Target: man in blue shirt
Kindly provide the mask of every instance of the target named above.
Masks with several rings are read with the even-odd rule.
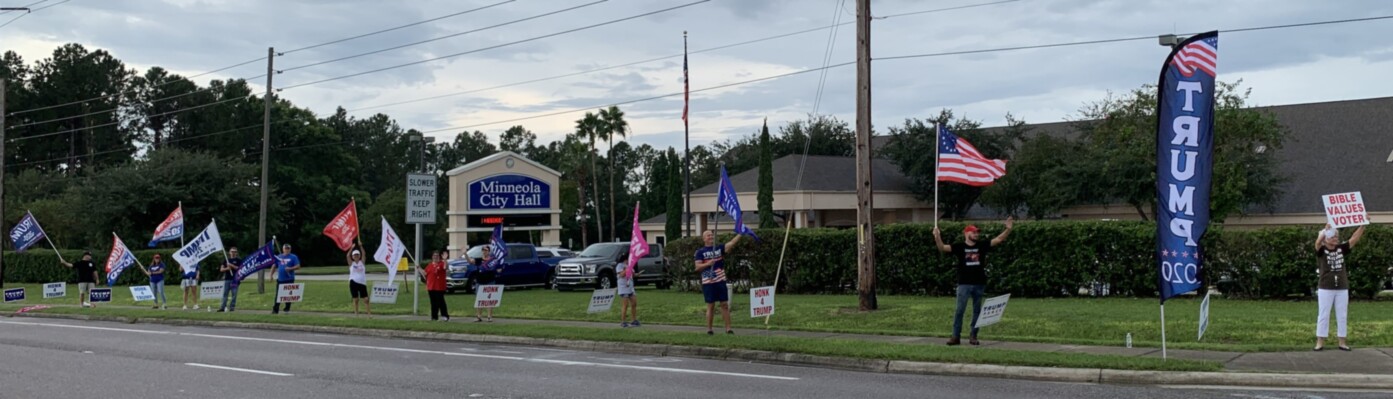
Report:
[[[277,256],[277,284],[282,284],[295,283],[295,271],[301,268],[300,261],[296,255],[291,252],[292,248],[290,244],[282,244],[282,254]],[[281,307],[281,303],[277,301],[274,305],[272,314],[276,314],[280,313]],[[285,303],[285,312],[289,314],[292,303]]]
[[[708,335],[713,335],[713,326],[714,310],[716,303],[720,304],[727,334],[732,334],[729,304],[729,295],[723,256],[734,248],[742,236],[738,234],[727,243],[720,245],[716,245],[713,231],[708,230],[702,235],[705,246],[697,250],[695,254],[695,266],[697,271],[701,273],[701,283],[706,305],[706,324],[708,328]]]

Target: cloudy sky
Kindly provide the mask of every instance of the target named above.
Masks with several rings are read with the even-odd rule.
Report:
[[[495,136],[510,125],[523,124],[545,142],[564,136],[587,108],[638,100],[622,106],[634,128],[630,141],[662,147],[682,145],[682,63],[681,55],[683,30],[689,32],[692,90],[697,90],[823,67],[832,24],[854,21],[854,0],[445,0],[418,1],[297,0],[50,0],[32,6],[45,7],[0,29],[0,48],[17,51],[30,62],[46,57],[59,44],[73,42],[108,50],[136,69],[160,66],[188,76],[265,56],[267,46],[287,51],[478,8],[484,9],[363,38],[292,52],[276,58],[275,86],[287,88],[283,96],[324,116],[340,105],[361,116],[384,112],[404,125],[447,140],[466,128]],[[873,62],[873,120],[878,130],[946,108],[989,125],[1000,125],[1008,112],[1033,123],[1073,119],[1083,104],[1154,82],[1167,51],[1153,36],[1393,15],[1393,3],[1385,0],[1239,0],[1217,1],[1169,0],[874,0],[873,58],[1139,37],[1144,39],[1100,44],[883,60]],[[1256,105],[1273,105],[1393,96],[1393,19],[1330,25],[1220,33],[1220,80],[1243,80]],[[693,93],[691,135],[694,145],[749,134],[766,116],[774,126],[815,111],[854,121],[854,65],[828,69],[821,101],[817,101],[820,73],[812,72]],[[830,65],[854,61],[854,23],[835,30]],[[196,79],[253,77],[265,73],[265,62],[256,62]],[[464,32],[454,37],[315,66],[297,67]],[[468,54],[319,83],[323,80],[460,53]],[[802,31],[806,33],[710,51],[702,50]],[[563,32],[665,9],[672,10],[573,32]],[[575,73],[645,60],[653,61],[585,74]],[[0,0],[1,6],[22,6],[39,0]],[[995,2],[1000,4],[933,12],[917,12]],[[439,96],[446,97],[391,106],[383,105]],[[0,24],[18,14],[0,15]]]

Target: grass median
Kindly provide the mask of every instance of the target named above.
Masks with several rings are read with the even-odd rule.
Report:
[[[818,338],[806,338],[752,334],[709,336],[701,333],[662,331],[647,329],[621,329],[518,324],[500,324],[457,322],[447,323],[395,318],[367,318],[336,314],[290,314],[181,312],[111,306],[87,309],[69,305],[61,305],[34,312],[122,317],[130,319],[194,320],[344,327],[387,330],[420,331],[612,342],[636,343],[755,350],[865,359],[894,360],[1048,367],[1176,371],[1221,371],[1222,365],[1216,362],[1185,360],[1164,361],[1156,358],[1072,353],[1041,352],[874,342]],[[9,304],[0,306],[7,313],[18,309],[18,305]]]
[[[1159,305],[1155,299],[1060,299],[1012,298],[1001,323],[982,329],[982,337],[989,340],[1111,346],[1122,346],[1130,332],[1137,347],[1160,347]],[[1228,351],[1305,351],[1312,345],[1316,305],[1314,301],[1258,301],[1213,299],[1210,312],[1210,324],[1202,342],[1196,340],[1199,299],[1181,297],[1167,302],[1169,348]],[[930,337],[948,337],[955,303],[952,297],[879,296],[879,312],[858,312],[854,295],[778,295],[776,313],[770,320],[769,329]],[[506,290],[501,307],[494,312],[498,318],[608,322],[618,325],[618,308],[606,313],[586,314],[590,292],[556,292],[539,289]],[[704,325],[704,306],[699,293],[678,292],[641,287],[638,291],[641,320],[648,324]],[[1355,301],[1350,304],[1349,341],[1358,347],[1393,347],[1393,301]],[[346,282],[308,281],[304,302],[294,305],[297,311],[324,312],[352,312]],[[270,309],[275,285],[270,281],[267,294],[257,294],[255,281],[247,281],[241,289],[238,309]],[[736,327],[765,329],[764,318],[749,318],[748,295],[732,297],[732,318]],[[392,315],[410,314],[412,301],[409,281],[402,281],[402,292],[396,304],[375,304],[374,313]],[[75,304],[75,286],[69,285],[69,298],[41,299],[41,286],[26,283],[30,303]],[[457,317],[472,315],[473,294],[447,294],[447,301]],[[126,286],[114,289],[115,304],[134,305]],[[183,295],[176,286],[167,287],[170,302],[178,306]],[[421,295],[421,313],[428,313],[428,301]]]

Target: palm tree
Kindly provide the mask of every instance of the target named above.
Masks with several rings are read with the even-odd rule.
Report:
[[[598,194],[598,186],[597,179],[593,178],[596,169],[594,160],[595,146],[596,140],[606,133],[603,126],[604,122],[593,113],[587,112],[583,118],[577,121],[577,135],[582,138],[588,141],[592,188],[592,192]],[[599,208],[599,201],[595,202],[595,223],[597,227],[597,241],[603,241],[603,229],[601,223]]]
[[[567,136],[560,144],[558,153],[560,165],[569,178],[573,179],[577,182],[578,200],[576,216],[583,215],[587,201],[585,183],[588,178],[588,172],[584,165],[586,160],[581,154],[587,152],[586,146],[583,142],[584,136],[580,131],[580,126],[575,134]],[[588,233],[584,221],[578,220],[578,225],[581,231],[583,249],[588,243]]]
[[[613,176],[615,172],[612,139],[616,135],[622,138],[626,138],[629,131],[629,126],[628,122],[624,120],[624,113],[616,106],[612,105],[607,109],[600,109],[599,116],[603,121],[605,133],[604,135],[609,147],[608,151],[609,165],[609,195],[610,203],[609,210],[611,226],[611,238],[614,239],[617,231],[615,221],[615,193]]]

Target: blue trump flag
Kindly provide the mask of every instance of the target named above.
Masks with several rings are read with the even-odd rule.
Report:
[[[244,259],[237,272],[235,281],[239,283],[247,277],[255,273],[275,265],[277,260],[275,252],[275,238],[256,251],[250,254]]]
[[[1210,217],[1210,200],[1214,137],[1213,130],[1218,51],[1217,30],[1190,37],[1174,48],[1161,69],[1158,87],[1158,125],[1156,146],[1157,166],[1157,237],[1156,254],[1159,268],[1158,287],[1162,304],[1169,298],[1197,290],[1200,286],[1204,260],[1200,240],[1207,230]]]
[[[756,233],[743,223],[743,213],[740,206],[737,194],[729,178],[724,166],[722,164],[717,201],[719,209],[725,211],[735,222],[735,226],[734,231],[739,234],[747,235],[759,240]]]
[[[29,211],[24,216],[14,227],[10,233],[10,238],[15,248],[15,252],[23,252],[41,240],[45,238],[45,233],[37,221]]]
[[[492,257],[488,263],[482,265],[482,269],[491,271],[496,270],[503,265],[508,253],[506,244],[502,239],[502,223],[495,226],[491,239],[489,247]]]

